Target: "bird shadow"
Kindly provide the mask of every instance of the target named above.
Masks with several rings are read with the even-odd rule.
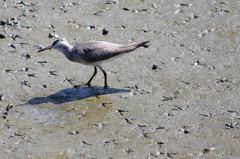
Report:
[[[26,103],[17,105],[17,106],[30,104],[31,105],[35,105],[50,102],[56,104],[60,104],[78,100],[80,100],[91,97],[97,97],[101,95],[111,94],[128,92],[132,91],[129,89],[124,89],[110,88],[104,89],[106,88],[96,87],[84,87],[80,86],[76,88],[67,88],[59,91],[53,94],[46,97],[38,97],[31,99]]]

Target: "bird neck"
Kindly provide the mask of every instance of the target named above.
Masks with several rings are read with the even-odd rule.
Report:
[[[61,45],[61,47],[56,48],[57,50],[61,52],[69,59],[71,54],[71,51],[73,47],[70,45]]]

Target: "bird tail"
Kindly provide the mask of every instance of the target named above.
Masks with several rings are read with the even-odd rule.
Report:
[[[122,46],[119,48],[122,50],[124,50],[124,52],[128,52],[136,49],[140,47],[148,48],[149,46],[146,44],[150,42],[151,41],[144,41],[144,42],[133,44]]]

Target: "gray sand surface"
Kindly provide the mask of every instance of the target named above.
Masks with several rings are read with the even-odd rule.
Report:
[[[0,158],[6,159],[25,158],[98,158],[171,158],[175,159],[202,158],[230,158],[234,159],[240,157],[240,103],[239,99],[240,91],[240,2],[236,0],[123,0],[62,1],[31,0],[16,1],[10,0],[1,0],[0,5],[0,71]],[[103,65],[108,75],[109,90],[103,89],[104,81],[103,74],[99,71],[90,88],[84,86],[94,71],[93,66],[86,66],[68,61],[63,54],[55,50],[51,50],[40,53],[36,52],[41,48],[50,45],[56,37],[64,37],[73,45],[79,42],[94,40],[100,40],[123,44],[128,44],[151,40],[150,47],[146,49],[140,49]],[[107,35],[101,34],[104,27],[109,31]]]

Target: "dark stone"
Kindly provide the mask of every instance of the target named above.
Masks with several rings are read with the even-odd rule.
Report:
[[[154,64],[153,63],[152,70],[154,70],[158,69],[158,65]]]
[[[3,39],[7,37],[5,35],[0,33],[0,39]]]
[[[108,31],[105,27],[102,31],[103,36],[104,35],[108,34]]]

